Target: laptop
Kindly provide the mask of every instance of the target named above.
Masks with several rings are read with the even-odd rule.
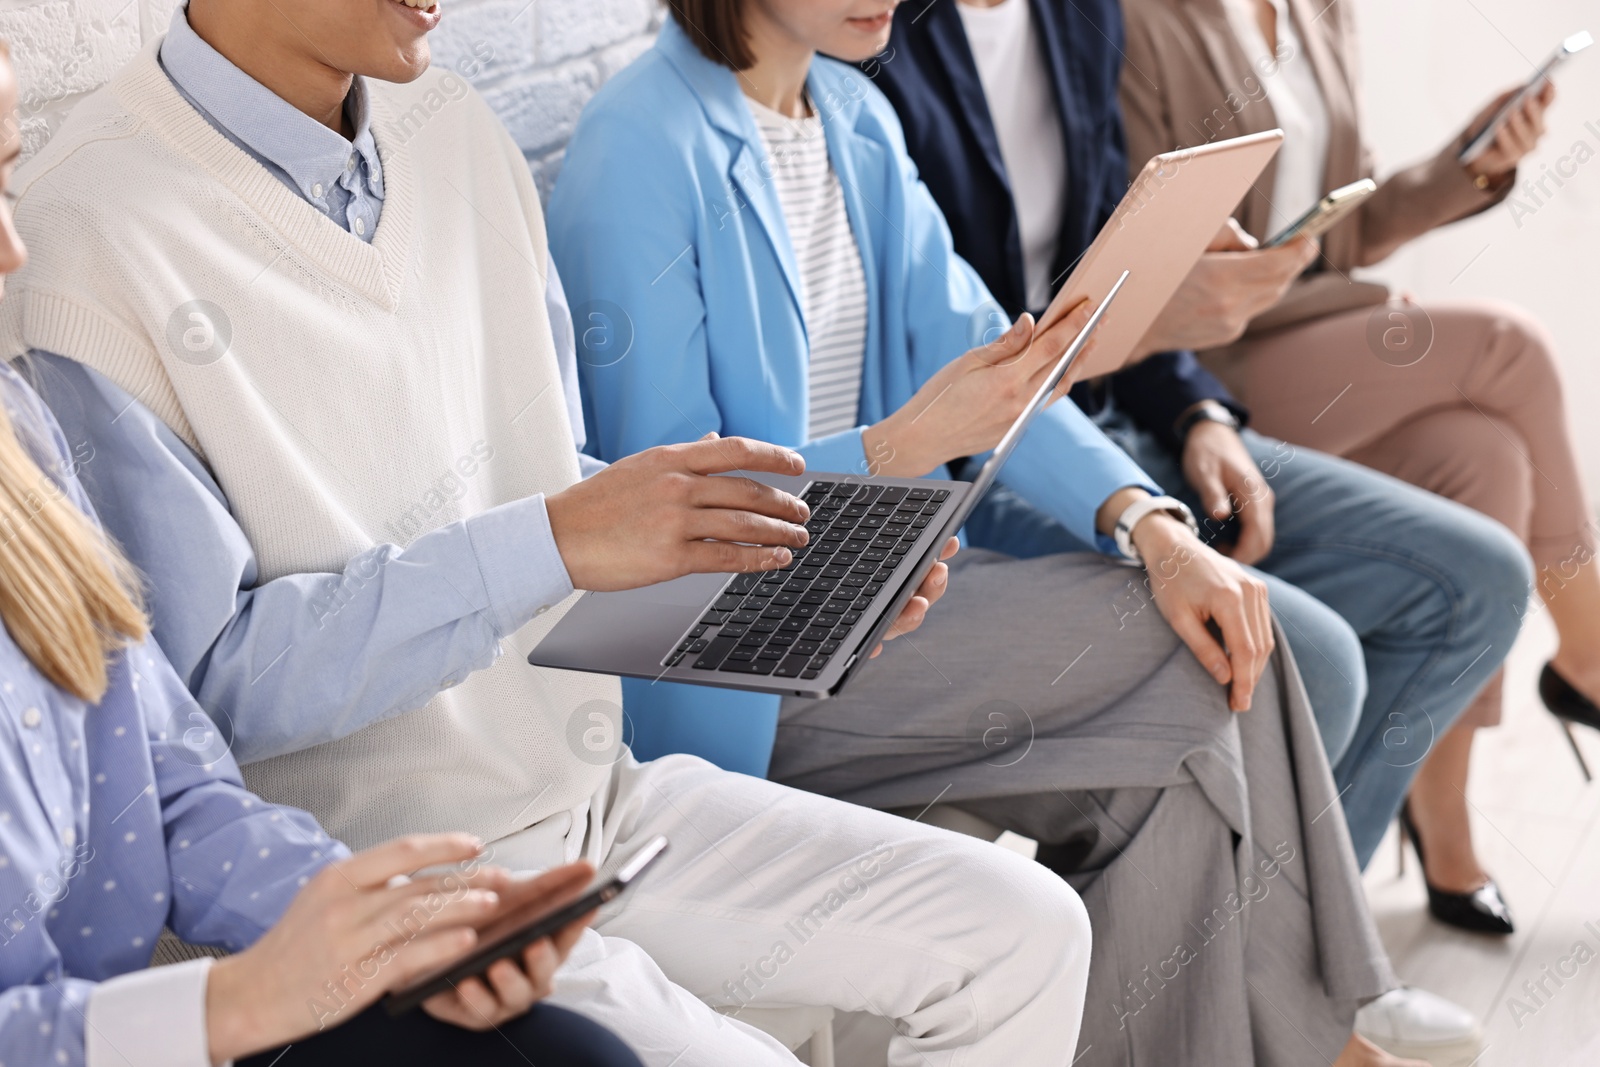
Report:
[[[1124,271],[971,482],[818,473],[793,476],[750,474],[750,478],[801,497],[811,509],[808,542],[781,571],[695,575],[631,591],[588,593],[581,597],[527,657],[531,665],[812,698],[836,695],[882,639],[938,559],[942,546],[963,526],[1030,425],[1094,335],[1129,275]]]

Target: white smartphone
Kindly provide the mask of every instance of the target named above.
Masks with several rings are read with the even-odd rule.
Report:
[[[1282,231],[1265,242],[1264,248],[1279,247],[1298,237],[1314,239],[1327,232],[1375,192],[1379,186],[1371,179],[1362,179],[1331,192]]]
[[[1590,47],[1595,41],[1590,31],[1580,31],[1566,39],[1540,66],[1520,91],[1504,104],[1489,121],[1481,132],[1463,149],[1458,158],[1461,163],[1470,164],[1488,150],[1505,121],[1532,96],[1541,90],[1545,82],[1549,81],[1556,70],[1572,56]]]

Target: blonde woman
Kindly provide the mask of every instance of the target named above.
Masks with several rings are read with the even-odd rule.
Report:
[[[397,839],[354,856],[304,812],[265,803],[246,791],[215,725],[195,704],[148,633],[136,576],[99,530],[76,476],[75,463],[51,415],[15,371],[0,368],[0,798],[0,1062],[70,1064],[342,1064],[367,1059],[388,1064],[567,1064],[584,1067],[638,1067],[638,1060],[609,1032],[573,1013],[539,1004],[584,922],[528,950],[519,967],[507,962],[399,1020],[369,1007],[385,992],[469,949],[479,926],[516,901],[573,895],[590,871],[580,863],[523,883],[476,862],[481,843],[462,833]],[[0,57],[0,189],[9,180],[20,149],[11,63]],[[235,953],[145,971],[161,928]],[[9,199],[0,212],[0,275],[20,267],[27,255],[10,218]],[[421,868],[467,863],[466,872],[404,878]]]

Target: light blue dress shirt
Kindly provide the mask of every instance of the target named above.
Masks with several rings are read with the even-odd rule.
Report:
[[[381,544],[351,559],[341,574],[296,574],[261,584],[256,557],[221,488],[198,456],[142,405],[101,375],[63,355],[34,352],[35,384],[53,410],[76,454],[89,457],[79,475],[103,522],[147,579],[155,637],[203,707],[233,723],[235,756],[247,763],[338,739],[380,720],[414,709],[494,660],[503,639],[573,588],[549,527],[543,495],[513,502],[422,535],[408,545]],[[214,126],[306,198],[321,183],[332,221],[357,237],[354,223],[370,210],[372,231],[381,223],[383,169],[358,78],[351,92],[358,136],[353,144],[285,103],[193,34],[180,7],[160,55],[168,76]],[[584,440],[571,316],[553,268],[545,294],[581,473],[586,477],[605,465],[581,452]],[[378,595],[353,598],[329,610],[345,582],[374,588]]]
[[[277,921],[302,884],[327,863],[348,853],[304,812],[268,804],[245,790],[222,733],[193,701],[153,640],[127,649],[110,664],[110,688],[93,708],[47,681],[4,629],[0,629],[0,1057],[3,1064],[82,1065],[93,1046],[113,1046],[141,1022],[107,1003],[113,988],[96,984],[146,967],[164,924],[189,941],[239,950],[250,945]],[[18,431],[39,462],[77,506],[93,514],[72,469],[85,463],[86,453],[73,454],[43,406],[11,370],[0,368],[0,393]],[[169,1050],[204,1042],[204,1012],[162,1001]],[[86,1033],[86,1012],[96,1019],[97,1033]]]
[[[262,163],[273,175],[347,231],[370,243],[377,228],[384,197],[382,168],[372,132],[364,78],[356,77],[345,103],[345,115],[356,135],[352,141],[304,114],[226,59],[192,30],[181,6],[175,13],[159,53],[159,61],[181,95],[225,137]]]

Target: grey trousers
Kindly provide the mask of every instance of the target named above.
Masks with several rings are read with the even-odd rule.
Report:
[[[1300,680],[1283,638],[1248,713],[1238,715],[1151,603],[1143,572],[1083,553],[1023,560],[970,549],[955,557],[950,592],[919,632],[890,644],[838,698],[784,703],[770,777],[785,784],[877,808],[900,809],[948,803],[1041,842],[1041,855],[1083,895],[1094,929],[1088,996],[1075,1067],[1176,1063],[1269,1067],[1332,1061],[1347,1042],[1357,1006],[1397,985],[1367,908],[1333,781]]]

